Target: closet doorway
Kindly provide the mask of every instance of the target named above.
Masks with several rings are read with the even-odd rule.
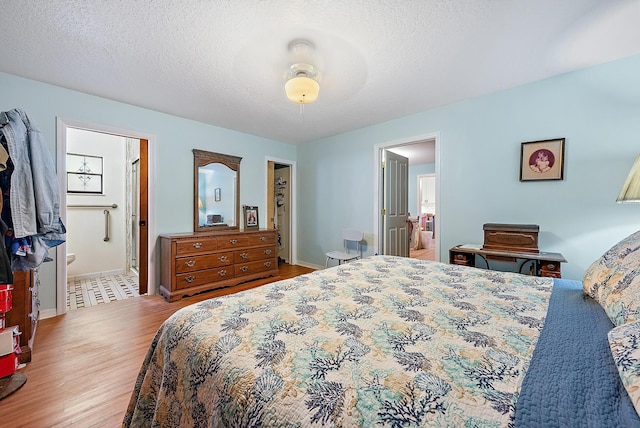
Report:
[[[267,207],[267,228],[278,230],[277,240],[278,248],[278,263],[296,264],[297,258],[295,248],[295,164],[289,161],[273,159],[267,159],[267,177],[266,181],[267,185],[266,193]]]
[[[62,198],[61,214],[67,229],[67,240],[62,251],[58,251],[57,314],[112,301],[136,297],[149,292],[148,233],[149,179],[149,140],[125,131],[120,131],[59,121],[58,134],[58,173],[60,178]]]

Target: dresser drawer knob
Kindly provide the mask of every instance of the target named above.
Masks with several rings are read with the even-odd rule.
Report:
[[[272,250],[270,249],[268,249],[264,251],[264,254],[268,255],[272,253]]]
[[[246,259],[248,258],[248,253],[244,252],[246,253],[241,253],[240,256],[241,258]]]
[[[195,266],[196,262],[195,260],[189,260],[185,262],[185,265],[189,267],[191,267]]]
[[[186,277],[185,276],[185,281],[188,283],[192,283],[196,278],[195,276],[191,275]]]
[[[227,271],[223,269],[224,270],[221,270],[218,272],[219,276],[223,277],[226,276],[227,272]]]
[[[259,239],[264,242],[265,240],[266,242],[267,238],[263,236]]]
[[[223,255],[219,257],[219,260],[220,262],[224,262],[228,260],[227,256],[225,255]]]
[[[270,262],[265,262],[264,265],[266,267],[270,267],[272,263]]]
[[[233,245],[236,245],[238,241],[236,239],[232,239],[231,241],[230,239],[230,243]]]
[[[242,266],[241,269],[242,272],[246,272],[250,269],[246,266]]]
[[[198,242],[196,243],[194,243],[193,246],[194,248],[198,249],[202,247],[202,243]]]

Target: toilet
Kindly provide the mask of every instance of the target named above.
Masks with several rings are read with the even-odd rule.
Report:
[[[75,254],[72,253],[68,253],[67,256],[67,265],[71,264],[76,258]]]

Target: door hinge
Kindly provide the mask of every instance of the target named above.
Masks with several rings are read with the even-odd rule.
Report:
[[[384,169],[386,165],[386,161],[382,161],[381,164],[382,169]]]
[[[384,215],[382,216],[386,215],[386,209],[382,209],[381,211],[381,215]]]

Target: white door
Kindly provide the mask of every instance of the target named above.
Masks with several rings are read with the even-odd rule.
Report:
[[[436,211],[436,194],[435,190],[436,186],[435,180],[436,182],[435,174],[418,175],[418,205],[416,213],[419,215],[426,214],[431,214],[435,215]]]
[[[408,158],[396,154],[387,150],[383,150],[383,212],[384,254],[406,257],[409,257],[409,235],[408,212]]]

